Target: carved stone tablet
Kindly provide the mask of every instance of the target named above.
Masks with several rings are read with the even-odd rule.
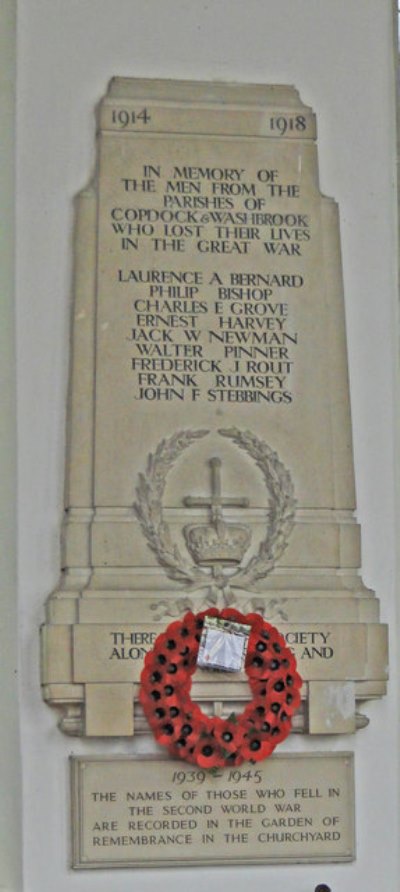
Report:
[[[170,762],[122,757],[72,758],[72,866],[76,868],[137,866],[144,867],[205,864],[242,864],[341,861],[353,860],[355,853],[353,800],[354,796],[353,760],[350,753],[275,756],[267,763],[212,774]]]
[[[63,709],[61,728],[68,733],[105,736],[126,735],[147,729],[135,699],[143,656],[170,619],[209,606],[235,605],[242,612],[256,611],[278,626],[296,652],[306,686],[294,729],[317,734],[347,733],[367,723],[357,712],[357,702],[385,693],[387,656],[386,629],[379,624],[379,602],[358,576],[360,558],[359,528],[354,518],[355,499],[337,204],[319,192],[315,116],[292,87],[115,79],[100,107],[98,121],[98,162],[94,182],[78,196],[75,235],[75,276],[62,584],[48,601],[43,637],[43,693],[46,701]],[[210,703],[218,699],[223,713],[248,698],[246,680],[235,676],[219,684],[199,672],[194,690]]]

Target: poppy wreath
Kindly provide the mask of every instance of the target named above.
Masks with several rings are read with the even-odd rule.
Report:
[[[171,755],[203,768],[232,767],[241,765],[245,761],[256,762],[267,758],[290,733],[292,716],[299,705],[302,680],[296,670],[296,660],[279,631],[256,613],[244,615],[232,608],[221,609],[211,608],[197,614],[187,613],[182,620],[173,622],[157,638],[151,651],[146,654],[141,678],[140,701],[148,722],[158,743],[166,747]],[[245,670],[253,697],[241,714],[232,713],[227,719],[206,715],[190,697],[192,677],[197,667],[197,656],[205,616],[214,616],[251,626],[245,664]]]

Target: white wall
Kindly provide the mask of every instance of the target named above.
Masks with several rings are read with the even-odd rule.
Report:
[[[396,665],[394,408],[396,364],[396,322],[395,137],[392,0],[144,0],[19,0],[18,65],[18,321],[21,710],[23,746],[24,892],[109,892],[147,892],[157,884],[170,891],[214,892],[227,882],[234,892],[252,881],[269,892],[313,892],[317,882],[327,882],[334,892],[393,892],[399,872],[397,856],[398,776],[397,751],[398,719]],[[71,873],[67,868],[69,831],[67,757],[69,753],[130,752],[129,744],[96,744],[63,737],[56,727],[56,717],[41,701],[39,687],[38,626],[43,617],[43,599],[57,583],[64,465],[65,394],[67,386],[73,196],[87,182],[94,163],[94,108],[112,75],[228,80],[296,84],[304,102],[313,106],[318,118],[321,190],[339,200],[341,219],[359,516],[363,532],[363,576],[381,599],[383,621],[390,622],[392,679],[387,699],[369,706],[370,726],[353,738],[326,741],[292,738],[286,749],[354,748],[356,756],[358,858],[355,864],[285,867],[151,871],[98,871]]]
[[[14,127],[16,10],[14,0],[4,0],[0,10],[0,115],[2,130],[0,142],[0,346],[1,412],[0,431],[0,564],[1,594],[0,643],[1,667],[0,704],[0,785],[2,806],[0,810],[0,882],[8,889],[19,889],[21,881],[20,837],[21,831],[20,760],[18,726],[18,670],[16,578],[16,427],[15,392],[14,297],[14,171],[15,138]]]

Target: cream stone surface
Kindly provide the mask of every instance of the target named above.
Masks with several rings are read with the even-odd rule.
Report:
[[[213,774],[200,770],[196,772],[170,761],[154,759],[98,758],[75,758],[71,759],[73,849],[72,866],[77,868],[201,864],[249,864],[302,862],[351,861],[355,856],[354,813],[353,808],[354,786],[352,753],[323,754],[274,756],[259,765]]]
[[[128,683],[124,684],[101,683],[85,684],[85,735],[95,737],[132,736],[134,732],[132,701],[133,701],[133,685]]]
[[[325,682],[313,680],[309,685],[309,706],[308,710],[309,728],[309,733],[318,734],[345,734],[354,732],[356,728],[355,703],[355,682],[339,682],[331,680]]]
[[[386,628],[379,625],[379,601],[360,579],[360,530],[355,518],[354,478],[338,211],[335,201],[320,194],[315,116],[294,87],[113,79],[99,108],[97,164],[93,182],[77,197],[74,239],[74,298],[70,369],[65,514],[62,536],[62,574],[59,587],[48,599],[42,638],[42,680],[44,700],[61,708],[60,726],[66,733],[92,736],[128,736],[146,729],[134,696],[144,655],[163,627],[188,611],[230,605],[245,613],[257,611],[291,640],[303,679],[303,703],[293,729],[312,734],[347,734],[368,723],[357,707],[361,701],[384,695],[387,672]],[[193,689],[208,710],[241,706],[248,696],[246,679],[212,680],[198,673]]]

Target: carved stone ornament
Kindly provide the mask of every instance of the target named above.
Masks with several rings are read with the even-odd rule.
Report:
[[[253,459],[262,473],[270,498],[266,522],[266,533],[255,554],[243,565],[243,559],[250,545],[251,535],[249,528],[242,524],[225,523],[221,510],[226,505],[246,507],[248,500],[222,497],[219,478],[220,460],[211,458],[213,491],[210,499],[188,497],[184,500],[187,507],[200,505],[211,507],[210,524],[185,526],[184,533],[187,547],[195,563],[190,566],[172,539],[169,527],[163,516],[162,501],[168,473],[182,452],[196,441],[209,433],[205,430],[182,430],[167,439],[161,440],[155,451],[148,456],[146,472],[139,475],[134,508],[148,545],[169,577],[188,586],[193,590],[212,583],[219,588],[225,588],[228,582],[231,586],[251,588],[252,584],[270,573],[286,547],[294,523],[295,509],[294,489],[290,474],[271,447],[252,432],[234,427],[217,431],[221,436],[230,439]]]

